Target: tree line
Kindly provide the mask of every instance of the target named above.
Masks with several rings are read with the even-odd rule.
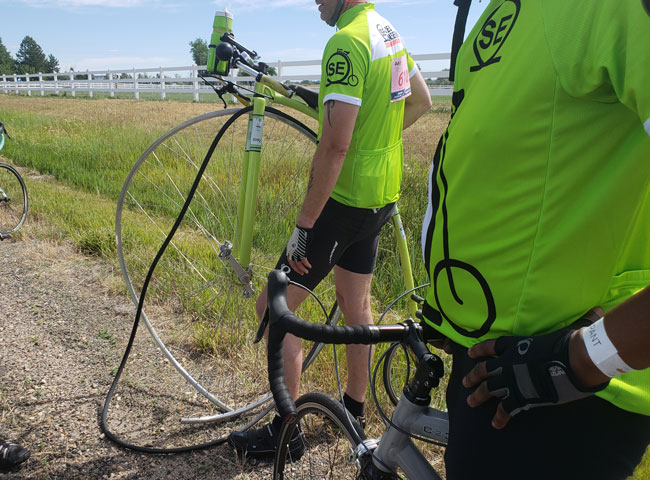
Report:
[[[47,56],[37,42],[31,36],[25,36],[21,43],[15,58],[12,57],[0,38],[0,74],[21,74],[52,73],[59,72],[59,60],[51,54]]]

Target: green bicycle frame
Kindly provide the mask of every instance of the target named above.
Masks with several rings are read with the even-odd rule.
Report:
[[[239,193],[233,253],[244,269],[250,270],[253,230],[255,222],[255,201],[257,197],[260,167],[265,110],[267,103],[276,103],[299,111],[317,120],[318,112],[302,102],[289,98],[289,92],[279,83],[264,74],[255,85],[255,94],[252,99],[244,97],[239,99],[245,104],[252,105],[253,110],[249,117],[246,140],[246,146],[244,155],[242,176]]]
[[[406,236],[397,205],[395,205],[392,219],[396,233],[396,239],[404,283],[405,291],[411,291],[415,287],[409,251]],[[409,314],[411,318],[415,318],[417,309],[417,303],[409,297],[407,301]]]

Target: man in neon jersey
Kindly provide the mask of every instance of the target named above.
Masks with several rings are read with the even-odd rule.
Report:
[[[449,443],[445,454],[447,479],[623,479],[631,475],[650,442],[650,207],[650,0],[491,0],[461,48],[456,62],[452,117],[435,153],[429,180],[429,203],[422,234],[423,253],[431,281],[423,312],[429,326],[446,336],[454,358],[447,398],[450,419]]]
[[[380,229],[390,218],[399,195],[402,169],[402,132],[431,107],[431,99],[425,81],[408,53],[397,30],[374,10],[374,5],[365,1],[335,0],[315,0],[322,20],[339,29],[329,41],[324,51],[319,98],[319,144],[313,159],[308,189],[292,235],[277,267],[288,273],[290,279],[312,289],[334,268],[337,299],[347,325],[373,324],[370,306],[370,287],[376,256]],[[344,399],[345,405],[355,417],[362,417],[368,379],[367,366],[368,346],[352,345],[347,348],[348,381]],[[281,421],[277,415],[271,424],[252,430],[232,433],[228,440],[240,454],[262,457],[273,456]],[[295,400],[298,395],[302,354],[300,340],[288,335],[284,343],[284,366],[287,385]],[[287,297],[288,306],[293,310],[308,296],[305,290],[290,285]],[[267,292],[265,287],[257,302],[257,312],[261,319],[266,309]],[[292,455],[297,456],[302,452],[302,442],[296,434],[290,445]]]

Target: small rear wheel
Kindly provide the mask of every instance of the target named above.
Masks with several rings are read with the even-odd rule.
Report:
[[[6,238],[19,229],[25,221],[28,209],[28,199],[27,190],[23,180],[15,168],[8,164],[0,163],[0,238]]]

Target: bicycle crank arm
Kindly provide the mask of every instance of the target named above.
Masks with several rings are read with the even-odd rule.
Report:
[[[238,280],[243,286],[243,296],[246,298],[252,298],[255,294],[254,288],[251,279],[250,271],[245,270],[239,263],[236,258],[232,254],[232,245],[229,241],[220,246],[219,258],[228,262],[235,272]]]

